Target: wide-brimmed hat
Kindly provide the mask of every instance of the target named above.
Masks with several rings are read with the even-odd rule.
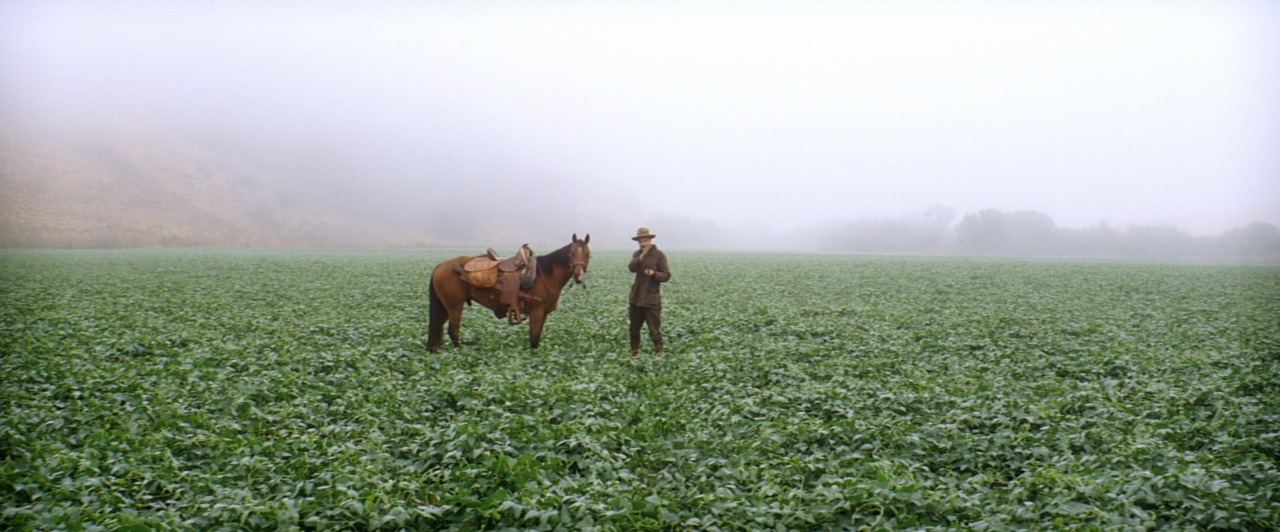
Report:
[[[645,227],[642,227],[637,230],[637,234],[631,240],[640,241],[638,240],[649,238],[649,239],[656,238],[656,234],[651,233],[649,229]]]

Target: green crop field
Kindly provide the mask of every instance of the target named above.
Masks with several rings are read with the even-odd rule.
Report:
[[[664,289],[668,356],[626,355],[627,253],[596,251],[586,289],[570,286],[550,319],[539,350],[529,351],[525,326],[511,327],[477,306],[464,313],[462,348],[426,354],[427,274],[444,252],[9,251],[0,256],[0,528],[13,530],[294,529],[780,530],[855,529],[1275,530],[1280,521],[1280,266],[668,253],[675,278]]]

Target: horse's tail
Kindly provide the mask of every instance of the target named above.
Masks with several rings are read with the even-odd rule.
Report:
[[[434,352],[438,350],[443,341],[443,328],[448,315],[447,310],[437,293],[436,288],[434,283],[435,271],[433,270],[429,283],[429,322],[427,347],[428,351]]]

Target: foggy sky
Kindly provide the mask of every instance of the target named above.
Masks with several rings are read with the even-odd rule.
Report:
[[[33,127],[82,133],[117,128],[180,130],[242,158],[272,161],[277,186],[373,212],[401,216],[487,200],[543,206],[542,221],[558,232],[609,232],[612,239],[643,224],[680,217],[730,228],[787,231],[849,219],[899,216],[946,204],[962,215],[984,209],[1041,211],[1065,227],[1141,224],[1170,225],[1195,234],[1213,234],[1259,220],[1280,226],[1280,4],[1265,1],[953,2],[648,3],[372,2],[116,2],[7,1],[0,6],[0,119],[10,128]]]

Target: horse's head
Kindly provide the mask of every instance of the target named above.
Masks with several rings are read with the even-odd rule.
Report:
[[[573,279],[576,283],[581,284],[585,281],[590,259],[590,249],[588,245],[590,238],[588,233],[585,238],[580,240],[575,233],[572,238],[572,242],[569,247],[569,261]]]

